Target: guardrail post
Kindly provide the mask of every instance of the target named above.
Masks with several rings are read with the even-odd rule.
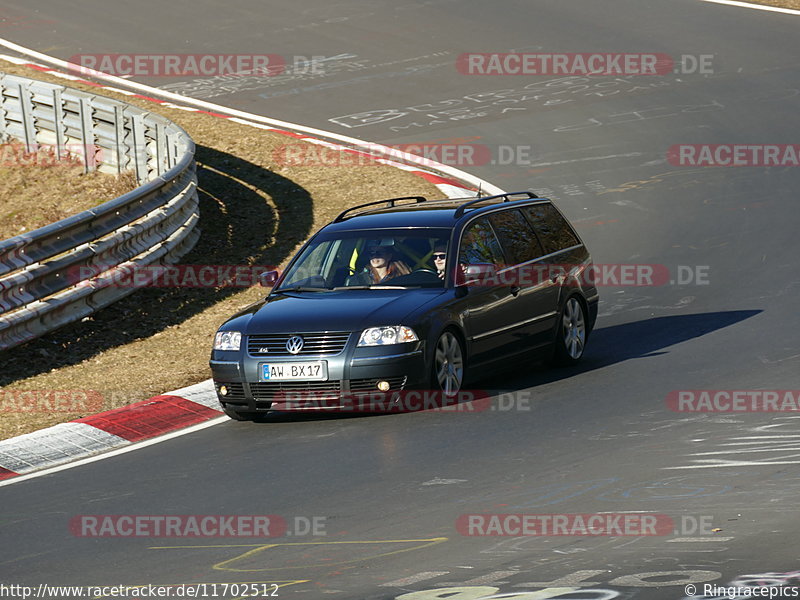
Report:
[[[157,158],[158,172],[163,172],[169,169],[168,163],[169,164],[167,153],[167,143],[165,127],[157,122],[155,125]]]
[[[140,114],[135,114],[131,116],[132,147],[131,151],[133,156],[135,172],[137,180],[141,183],[146,181],[148,177],[147,152],[144,122],[144,115]]]
[[[34,152],[37,148],[36,133],[32,106],[29,86],[19,82],[18,89],[23,128],[25,139],[26,148],[28,152]]]
[[[58,160],[62,160],[67,152],[65,136],[64,115],[62,100],[62,90],[58,88],[52,89],[53,95],[53,119],[56,141],[56,155]]]
[[[117,167],[117,173],[119,174],[126,170],[130,161],[125,142],[125,120],[124,107],[115,104],[114,108],[115,132],[115,155]]]
[[[4,143],[8,141],[9,136],[8,132],[7,117],[7,111],[5,107],[6,101],[6,88],[2,74],[0,74],[0,143]]]
[[[96,169],[95,150],[95,142],[93,128],[93,121],[92,117],[93,109],[91,105],[90,98],[85,97],[81,97],[79,101],[79,112],[81,127],[81,136],[84,171],[87,173]]]
[[[182,142],[181,134],[177,133],[173,133],[167,135],[169,156],[169,168],[171,168],[177,164],[181,154],[180,146]]]

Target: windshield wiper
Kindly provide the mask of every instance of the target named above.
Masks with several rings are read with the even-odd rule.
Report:
[[[379,283],[370,285],[346,286],[341,286],[333,288],[334,291],[347,290],[356,290],[379,289],[406,289],[410,286],[401,286],[386,284],[382,284]]]
[[[289,286],[291,287],[280,288],[276,290],[273,290],[273,293],[298,292],[321,292],[330,291],[330,288],[315,287],[303,286]]]

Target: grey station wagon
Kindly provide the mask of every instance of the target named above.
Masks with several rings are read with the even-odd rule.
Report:
[[[341,408],[343,397],[354,393],[435,390],[446,398],[459,393],[467,380],[483,377],[511,359],[552,359],[554,363],[573,364],[581,358],[597,316],[598,292],[586,274],[593,269],[591,257],[582,240],[553,203],[528,191],[496,196],[430,201],[423,197],[396,198],[363,204],[346,210],[303,245],[281,276],[270,271],[264,284],[274,286],[266,298],[228,319],[216,333],[210,364],[217,393],[227,415],[236,420],[250,419],[271,410]]]

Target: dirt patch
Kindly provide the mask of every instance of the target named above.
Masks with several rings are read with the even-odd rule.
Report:
[[[92,316],[25,345],[0,353],[0,440],[86,415],[85,403],[56,402],[49,392],[61,391],[63,398],[86,397],[99,399],[103,411],[207,379],[211,340],[219,324],[236,310],[264,297],[263,288],[205,287],[144,288]],[[280,160],[280,148],[296,139],[201,113],[188,112],[70,82],[43,73],[0,61],[0,70],[106,95],[158,112],[182,126],[196,142],[201,216],[201,236],[195,248],[180,261],[188,265],[284,265],[302,241],[348,206],[377,199],[416,194],[438,199],[444,195],[433,185],[419,177],[385,165],[352,166],[352,160],[330,161],[344,166],[290,166]],[[90,410],[97,413],[96,401]]]

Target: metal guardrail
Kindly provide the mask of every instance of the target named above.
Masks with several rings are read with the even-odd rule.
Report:
[[[25,143],[29,151],[50,146],[58,158],[78,155],[85,169],[117,173],[133,169],[140,186],[129,193],[55,223],[0,242],[0,350],[11,348],[90,314],[134,291],[131,287],[109,285],[103,274],[141,266],[173,263],[192,248],[200,234],[196,226],[199,216],[193,141],[184,130],[167,119],[119,101],[36,80],[0,73],[0,144],[14,139]]]

